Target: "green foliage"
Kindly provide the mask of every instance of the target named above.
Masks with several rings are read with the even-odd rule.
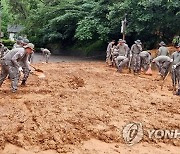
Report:
[[[12,49],[13,45],[14,45],[15,41],[12,41],[8,39],[2,39],[2,43],[7,47],[9,48],[7,49]]]
[[[9,0],[7,1],[3,0],[3,5],[5,9],[3,11],[3,28],[5,29],[8,23],[16,23],[24,25],[25,27],[24,33],[28,35],[28,38],[38,46],[45,45],[51,43],[59,43],[65,46],[64,48],[85,42],[91,44],[100,40],[103,42],[113,39],[118,39],[122,37],[121,30],[121,22],[124,18],[124,14],[127,13],[127,25],[126,34],[128,42],[134,42],[134,39],[141,39],[147,49],[151,48],[157,44],[161,39],[167,42],[171,42],[174,36],[180,33],[179,25],[180,21],[180,5],[179,0],[103,0],[40,0]]]

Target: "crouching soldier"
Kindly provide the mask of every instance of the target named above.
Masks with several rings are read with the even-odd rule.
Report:
[[[150,66],[152,58],[151,55],[151,53],[147,51],[142,51],[140,54],[141,64],[141,68],[145,73],[147,71]]]
[[[152,62],[155,63],[158,69],[162,79],[164,79],[166,76],[169,70],[171,64],[173,60],[169,57],[167,56],[159,56],[155,58],[154,58]]]
[[[177,50],[178,51],[175,51],[172,55],[173,63],[172,70],[172,74],[171,78],[172,76],[173,90],[176,91],[176,86],[177,82],[179,84],[178,86],[178,90],[176,94],[176,95],[180,95],[180,43],[176,46]]]
[[[121,39],[120,38],[119,43],[116,48],[118,53],[117,59],[116,57],[115,59],[115,63],[118,70],[116,71],[122,72],[122,68],[128,63],[129,59],[127,58],[128,50],[127,46],[125,45],[125,41]]]
[[[130,52],[130,59],[132,56],[132,60],[133,70],[134,74],[138,73],[139,75],[140,71],[140,52],[142,52],[142,45],[141,47],[142,44],[140,40],[136,40],[135,42],[136,43],[132,45]]]
[[[29,54],[31,54],[34,48],[34,45],[30,43],[28,44],[22,48],[17,48],[13,49],[9,52],[2,58],[1,67],[0,83],[0,87],[3,83],[3,82],[6,78],[9,73],[11,84],[12,92],[16,92],[17,91],[18,83],[20,75],[20,73],[22,70],[22,68],[19,63],[23,63],[24,65],[28,67],[27,58]]]

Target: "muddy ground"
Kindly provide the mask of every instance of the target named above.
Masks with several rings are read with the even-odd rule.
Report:
[[[180,129],[180,97],[172,95],[171,81],[169,76],[162,91],[160,87],[161,82],[156,80],[157,76],[156,72],[151,76],[146,76],[142,74],[139,76],[130,75],[126,70],[121,74],[116,72],[115,68],[108,67],[102,62],[61,62],[45,64],[33,64],[44,71],[46,78],[38,78],[35,74],[31,74],[26,87],[19,87],[17,94],[10,93],[10,82],[7,80],[0,89],[0,145],[1,149],[0,154],[55,154],[60,153],[75,154],[116,154],[120,153],[125,154],[150,154],[154,153],[163,154],[179,154],[180,148],[180,140],[174,139],[148,139],[146,134],[141,142],[132,146],[128,146],[124,141],[122,135],[122,130],[125,125],[131,122],[138,122],[142,123],[145,129]]]

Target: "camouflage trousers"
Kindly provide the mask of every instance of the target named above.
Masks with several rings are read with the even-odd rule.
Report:
[[[1,63],[1,67],[0,82],[0,86],[2,85],[8,74],[9,76],[11,81],[11,85],[12,91],[16,91],[18,86],[19,76],[20,78],[20,73],[17,67],[13,66],[14,65],[10,63],[12,62],[7,62],[3,60]]]
[[[180,66],[179,66],[177,67],[175,68],[177,69],[172,69],[171,75],[173,86],[174,87],[175,87],[177,83],[178,85],[178,89],[180,89]]]
[[[141,59],[139,54],[133,54],[132,61],[132,62],[133,71],[136,73],[140,72],[141,63]]]
[[[25,81],[28,79],[30,72],[31,71],[29,66],[24,65],[23,63],[19,63],[20,67],[21,66],[23,70],[23,76],[22,80]]]
[[[169,67],[170,67],[171,62],[165,61],[167,62],[161,62],[163,63],[157,62],[156,63],[157,68],[158,67],[160,75],[163,77],[165,77],[167,75]]]
[[[119,57],[115,58],[115,63],[118,70],[119,71],[121,72],[123,67],[129,62],[129,59],[127,57],[123,56],[117,56]]]
[[[46,63],[50,62],[49,61],[50,56],[51,55],[47,54],[46,53],[45,58]]]

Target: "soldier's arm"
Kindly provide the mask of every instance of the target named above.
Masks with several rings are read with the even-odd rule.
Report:
[[[134,48],[134,45],[132,45],[130,52],[130,56],[132,56]]]
[[[20,66],[17,60],[22,58],[24,54],[25,53],[20,51],[18,52],[13,56],[11,60],[16,67],[19,68]]]
[[[159,47],[157,56],[160,56],[161,54],[161,47],[160,49]]]

